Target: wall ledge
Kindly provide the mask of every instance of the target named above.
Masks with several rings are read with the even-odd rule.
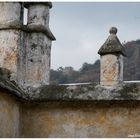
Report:
[[[108,101],[113,100],[140,100],[140,84],[134,83],[124,84],[124,83],[120,85],[109,88],[111,87],[108,87],[106,88],[99,85],[97,85],[92,83],[88,85],[77,85],[73,86],[59,85],[54,85],[44,86],[36,90],[31,98],[33,99],[31,100],[42,101],[46,101],[50,100],[51,101],[55,100],[60,101],[82,101],[97,101],[104,100]]]
[[[140,99],[140,83],[123,83],[117,86],[111,87],[106,88],[97,84],[91,83],[92,84],[82,85],[47,85],[40,87],[37,89],[30,89],[26,90],[26,91],[18,86],[15,82],[1,76],[0,77],[0,88],[8,91],[11,95],[16,96],[17,96],[22,99],[28,101],[73,101],[102,101],[102,100],[106,101],[117,100],[115,101],[122,100],[120,101],[127,100],[133,100],[139,101]]]
[[[55,36],[54,36],[49,27],[45,27],[41,25],[29,25],[31,26],[23,25],[16,22],[18,21],[13,21],[9,22],[5,24],[0,24],[0,30],[20,30],[27,33],[42,33],[46,35],[46,36],[52,40],[56,40]]]
[[[5,90],[9,92],[6,92],[14,96],[18,97],[22,99],[27,100],[29,99],[29,95],[22,89],[17,85],[15,81],[10,81],[9,79],[3,78],[1,75],[0,78],[0,90]]]

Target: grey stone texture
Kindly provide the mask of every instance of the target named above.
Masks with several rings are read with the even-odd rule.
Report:
[[[42,85],[47,85],[49,84],[50,74],[50,64],[51,44],[52,40],[55,40],[55,38],[51,32],[49,28],[49,10],[52,6],[52,2],[28,2],[24,3],[20,2],[1,2],[0,5],[0,40],[1,44],[0,51],[0,67],[6,69],[10,71],[10,80],[17,82],[20,87],[25,89],[29,87],[38,87]],[[29,8],[28,9],[28,21],[27,25],[23,25],[23,7]]]
[[[25,70],[25,74],[22,79],[24,79],[24,85],[33,87],[37,87],[43,85],[48,85],[50,80],[50,59],[51,45],[51,41],[47,36],[42,33],[33,33],[31,34],[27,34],[25,41],[25,47],[26,57],[24,61],[25,61],[26,65]]]
[[[29,12],[28,13],[28,23],[27,23],[29,28],[32,28],[32,26],[36,26],[38,25],[45,26],[47,28],[48,25],[49,27],[49,6],[43,5],[39,5],[35,4],[37,5],[30,5],[28,8]]]
[[[40,31],[40,32],[34,32],[30,33],[26,33],[25,40],[25,49],[24,51],[26,58],[23,58],[25,63],[25,74],[23,74],[23,78],[21,79],[24,79],[22,84],[24,84],[22,86],[26,88],[27,87],[38,87],[42,85],[48,85],[50,80],[50,63],[51,43],[51,38]],[[49,29],[49,11],[50,5],[45,3],[34,3],[36,4],[30,3],[25,3],[26,7],[28,4],[28,17],[27,28],[30,30],[34,31],[34,29],[38,29],[38,31],[39,31],[40,28],[45,30]]]
[[[0,51],[0,67],[3,68],[7,69],[11,71],[11,79],[16,81],[17,71],[18,48],[20,44],[20,33],[19,28],[21,24],[22,20],[21,19],[21,4],[17,2],[0,2],[0,44],[1,42]]]
[[[110,35],[109,36],[105,42],[101,47],[98,52],[98,54],[102,55],[115,53],[115,54],[119,53],[117,54],[121,54],[125,56],[125,52],[124,48],[120,42],[117,36],[116,37],[117,29],[116,27],[111,27],[111,29],[109,31]]]
[[[0,2],[0,29],[11,28],[19,28],[22,23],[21,18],[21,11],[22,13],[21,7],[21,3],[17,2]]]

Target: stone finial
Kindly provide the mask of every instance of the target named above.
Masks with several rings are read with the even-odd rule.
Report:
[[[104,86],[110,86],[118,84],[123,81],[123,56],[125,56],[125,52],[124,49],[117,36],[116,37],[117,32],[117,28],[115,27],[111,27],[111,29],[109,31],[110,35],[109,36],[105,42],[101,47],[98,52],[101,56],[101,61],[100,84]]]
[[[115,53],[119,54],[123,54],[121,55],[125,56],[125,52],[123,47],[118,38],[116,35],[117,31],[117,28],[115,27],[111,27],[109,31],[110,35],[109,36],[105,42],[101,47],[98,52],[98,54],[102,55]]]
[[[116,34],[117,32],[117,28],[115,27],[111,27],[109,31],[110,34]]]
[[[35,32],[40,32],[44,33],[52,40],[56,40],[49,27],[49,11],[51,7],[52,9],[52,3],[50,2],[24,2],[24,8],[25,6],[28,10],[28,13],[27,26],[30,31]]]

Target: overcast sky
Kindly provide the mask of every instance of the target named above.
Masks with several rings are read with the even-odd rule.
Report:
[[[117,34],[121,42],[135,40],[140,38],[140,2],[134,3],[126,3],[118,2],[116,3],[112,2],[106,3],[108,2],[102,2],[98,3],[94,2],[53,2],[53,7],[50,11],[50,27],[52,31],[57,40],[52,43],[51,62],[51,68],[56,69],[61,66],[65,67],[66,66],[72,66],[76,70],[80,68],[84,62],[93,63],[98,59],[99,59],[99,55],[97,54],[98,50],[105,41],[109,35],[108,31],[111,26],[114,26],[118,28],[118,32]]]

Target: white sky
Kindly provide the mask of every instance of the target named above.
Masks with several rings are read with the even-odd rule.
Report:
[[[52,31],[56,38],[56,41],[52,45],[52,51],[51,53],[52,57],[51,65],[53,69],[57,69],[60,66],[71,66],[78,70],[84,62],[93,63],[100,57],[97,52],[108,36],[109,35],[108,31],[111,26],[116,26],[118,29],[118,36],[121,42],[135,40],[140,38],[140,2],[135,3],[131,3],[125,2],[126,3],[118,2],[117,3],[111,2],[102,2],[98,3],[94,2],[53,2],[53,7],[50,11],[50,27]]]
[[[53,6],[50,10],[50,29],[55,36],[57,40],[52,43],[51,60],[51,68],[56,69],[61,66],[65,67],[66,66],[71,66],[75,69],[79,69],[84,62],[93,63],[98,59],[99,59],[99,55],[97,54],[98,50],[105,41],[109,35],[108,31],[111,26],[114,26],[118,28],[118,32],[117,34],[121,42],[135,40],[140,38],[140,2],[112,2],[98,2],[100,3],[94,2],[53,2]]]

